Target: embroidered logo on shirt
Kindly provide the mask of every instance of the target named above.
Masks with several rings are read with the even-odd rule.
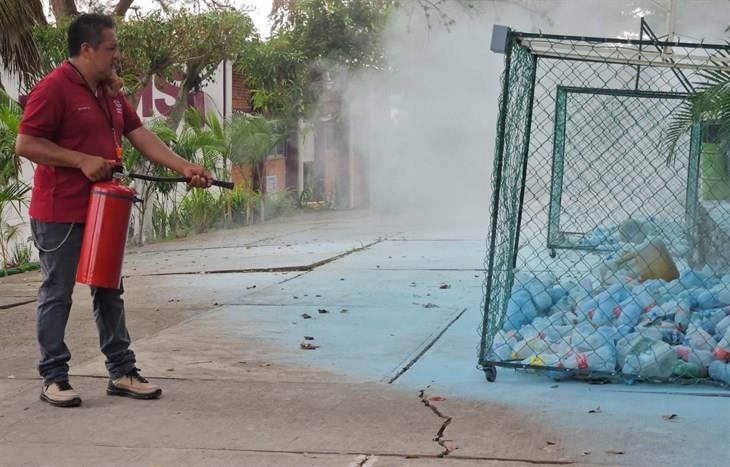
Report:
[[[116,106],[116,111],[118,114],[122,114],[123,113],[123,109],[121,101],[115,99],[114,102],[115,108]]]
[[[91,107],[89,106],[81,106],[77,108],[77,111],[87,111],[91,110]]]

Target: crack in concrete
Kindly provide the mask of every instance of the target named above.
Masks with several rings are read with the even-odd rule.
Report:
[[[123,445],[107,443],[90,443],[86,444],[76,444],[76,446],[89,446],[103,448],[132,450],[130,449],[149,450],[193,451],[230,452],[265,454],[286,454],[348,456],[360,456],[361,452],[345,450],[325,450],[319,449],[305,450],[266,449],[218,447],[185,447],[169,446],[159,447]],[[502,462],[518,462],[536,465],[574,465],[575,461],[569,460],[550,461],[546,460],[498,457],[486,456],[471,456],[451,455],[450,459]],[[370,461],[376,460],[380,457],[403,459],[438,459],[444,456],[427,453],[383,451],[370,454]],[[16,448],[21,445],[34,446],[52,446],[55,444],[48,442],[26,441],[22,443],[15,441],[9,443],[4,438],[0,445],[11,445]],[[586,462],[580,465],[606,465]],[[361,467],[369,467],[373,464],[366,464]]]
[[[461,312],[448,323],[424,348],[389,380],[388,381],[388,385],[393,383],[415,365],[418,361],[447,331],[467,310],[465,307]]]
[[[329,258],[306,265],[298,266],[288,266],[265,268],[255,268],[227,269],[203,271],[163,272],[158,273],[142,274],[125,275],[124,278],[135,277],[147,277],[160,276],[183,275],[216,274],[255,273],[292,272],[310,272],[317,268],[338,260],[349,255],[363,251],[386,240],[382,238],[378,238],[377,240]]]
[[[454,440],[445,438],[445,434],[446,430],[453,420],[453,417],[443,414],[426,396],[426,392],[430,387],[430,385],[419,391],[419,397],[421,402],[443,421],[433,440],[444,450],[434,457],[443,458],[471,460],[487,460],[498,462],[519,462],[528,464],[545,465],[572,465],[576,463],[572,460],[559,460],[558,461],[517,458],[494,457],[488,456],[467,456],[452,454],[458,447]]]
[[[436,435],[437,436],[432,439],[444,449],[437,457],[442,458],[448,456],[458,447],[454,446],[448,446],[447,443],[453,443],[453,440],[445,439],[444,436],[446,430],[453,420],[451,416],[446,416],[426,398],[425,393],[428,387],[419,391],[419,397],[424,405],[440,418],[444,420]]]
[[[29,299],[25,301],[17,302],[12,303],[4,305],[0,305],[0,310],[5,310],[24,305],[36,302],[35,298],[31,299]]]
[[[368,455],[358,455],[354,461],[350,463],[347,467],[364,467],[370,458],[370,456]]]
[[[153,253],[183,252],[190,251],[201,251],[223,249],[254,248],[269,246],[279,246],[276,244],[262,244],[260,243],[279,239],[291,235],[318,229],[322,226],[313,227],[294,231],[282,235],[267,237],[254,241],[240,244],[228,245],[208,246],[200,247],[196,246],[176,248],[148,249],[149,250],[137,249],[129,252],[130,255],[145,255]]]

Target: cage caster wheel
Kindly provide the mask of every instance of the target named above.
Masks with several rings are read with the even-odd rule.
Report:
[[[550,249],[550,250],[549,254],[552,259],[556,258],[557,254],[557,253],[556,249]]]
[[[494,382],[496,379],[497,374],[497,370],[495,366],[491,366],[489,367],[485,367],[483,370],[485,374],[486,380],[489,382]]]

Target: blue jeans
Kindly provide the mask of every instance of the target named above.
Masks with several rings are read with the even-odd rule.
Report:
[[[31,227],[36,244],[39,249],[42,277],[42,282],[38,294],[37,321],[37,333],[41,356],[38,368],[45,384],[68,380],[70,352],[64,341],[65,330],[72,304],[72,296],[84,229],[84,224],[48,223],[31,219]],[[135,368],[135,355],[129,347],[130,339],[126,326],[124,313],[123,288],[117,289],[98,288],[91,286],[93,309],[98,330],[101,350],[106,357],[106,367],[111,378],[115,379],[125,375]]]

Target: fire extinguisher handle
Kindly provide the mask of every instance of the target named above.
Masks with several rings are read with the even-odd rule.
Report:
[[[212,185],[228,189],[234,189],[234,184],[233,182],[217,180],[213,179],[211,182]],[[183,181],[188,183],[192,180],[191,179],[190,177],[180,177],[180,181]]]
[[[217,180],[213,179],[211,182],[212,185],[228,189],[234,189],[234,184],[233,182]],[[180,181],[183,181],[188,183],[192,180],[191,179],[190,177],[180,177]]]
[[[234,189],[234,182],[216,180],[212,180],[212,185],[228,189]]]

